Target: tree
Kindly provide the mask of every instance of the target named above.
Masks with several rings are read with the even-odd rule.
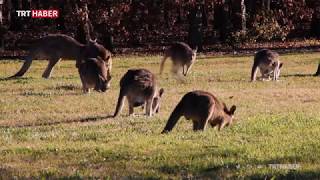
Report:
[[[246,9],[245,0],[241,0],[240,4],[241,8],[240,10],[241,18],[241,30],[245,31],[246,29]]]
[[[2,17],[3,11],[3,6],[2,8],[3,4],[3,0],[0,0],[0,50],[3,49],[4,49],[4,39],[3,35],[4,37],[4,32],[2,32],[4,28],[3,27],[3,15]]]
[[[0,0],[0,25],[4,24],[3,23],[3,14],[2,16],[3,12],[3,0]]]
[[[311,29],[311,33],[318,38],[320,38],[320,3],[319,1],[315,1],[313,4],[313,12],[314,10],[312,17]]]
[[[262,9],[269,11],[270,9],[271,0],[262,0]]]
[[[89,14],[88,7],[86,2],[80,2],[79,4],[80,8],[78,9],[77,10],[78,19],[79,23],[77,27],[75,39],[79,41],[81,43],[86,44],[93,36],[95,37],[93,30],[93,27],[89,18]]]
[[[189,23],[188,38],[188,42],[189,44],[192,49],[196,49],[196,47],[200,53],[203,49],[202,44],[203,44],[203,40],[202,35],[203,27],[206,27],[207,25],[207,16],[205,11],[205,7],[203,3],[197,3],[195,4],[190,6],[189,10],[188,19]]]
[[[214,28],[218,29],[219,31],[220,37],[219,35],[220,41],[225,42],[227,38],[230,34],[232,27],[233,29],[232,24],[230,16],[230,8],[228,3],[224,1],[217,1],[214,6],[214,19],[213,24],[214,22]]]
[[[235,31],[239,31],[247,29],[246,28],[246,9],[245,0],[233,0],[230,2],[231,10],[231,17],[233,26]]]

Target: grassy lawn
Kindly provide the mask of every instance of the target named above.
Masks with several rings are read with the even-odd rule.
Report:
[[[28,73],[22,78],[11,80],[0,80],[0,179],[10,179],[14,177],[41,178],[89,178],[104,177],[113,179],[126,178],[175,179],[188,178],[203,179],[249,178],[320,179],[320,78],[309,76],[316,71],[320,53],[282,55],[281,58],[284,63],[280,82],[249,82],[250,71],[253,57],[211,57],[201,56],[184,83],[180,83],[170,75],[170,61],[167,62],[164,74],[158,78],[158,84],[165,89],[160,113],[151,118],[144,117],[140,108],[134,109],[138,116],[128,117],[127,103],[119,118],[110,118],[114,111],[119,90],[119,80],[128,68],[145,67],[158,75],[161,56],[129,57],[114,57],[111,89],[104,93],[94,92],[88,95],[82,93],[80,79],[73,61],[62,61],[55,68],[51,79],[42,79],[41,75],[47,63],[46,61],[34,61]],[[235,124],[220,131],[209,127],[203,132],[193,132],[191,122],[181,118],[172,132],[166,135],[160,134],[172,110],[185,93],[197,89],[205,90],[213,93],[230,107],[234,103],[237,107]],[[21,67],[22,63],[18,61],[0,61],[0,78],[12,75]]]

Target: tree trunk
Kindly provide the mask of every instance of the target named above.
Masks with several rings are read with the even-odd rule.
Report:
[[[244,32],[246,29],[246,9],[245,0],[241,0],[240,4],[241,2],[241,27]]]
[[[4,24],[3,23],[3,0],[0,0],[0,25]]]
[[[10,26],[11,22],[11,17],[12,5],[11,0],[7,0],[6,2],[7,8],[7,24],[9,24]]]
[[[269,12],[270,8],[271,0],[266,0],[266,8]]]
[[[169,23],[169,13],[168,8],[169,10],[169,4],[167,3],[170,3],[166,0],[164,0],[163,3],[164,3],[163,8],[164,6],[164,19],[166,27],[169,28],[170,24]]]
[[[231,2],[230,0],[231,14],[231,19],[234,29],[234,30],[239,31],[245,30],[246,28],[246,11],[245,0],[232,0]]]
[[[0,50],[1,52],[4,48],[4,41],[2,29],[3,29],[3,14],[2,16],[3,12],[3,0],[0,0]]]
[[[271,0],[262,0],[262,9],[265,10],[269,11],[270,9]]]
[[[315,76],[320,76],[320,63],[319,63],[317,71],[315,74]]]
[[[320,38],[320,2],[316,1],[314,4],[313,10],[314,10],[312,17],[311,30],[311,32],[315,37]]]

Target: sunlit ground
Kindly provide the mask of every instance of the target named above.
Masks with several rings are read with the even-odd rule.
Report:
[[[51,79],[42,79],[41,75],[46,65],[47,61],[34,61],[25,77],[12,80],[0,80],[0,179],[17,177],[52,178],[62,177],[71,178],[92,178],[99,177],[120,178],[213,178],[270,178],[274,177],[290,179],[297,178],[320,178],[320,78],[311,76],[316,71],[320,54],[316,53],[283,55],[281,59],[284,63],[280,82],[262,82],[250,83],[249,78],[253,57],[200,57],[183,83],[173,78],[170,73],[170,61],[166,63],[165,72],[158,80],[159,86],[165,89],[160,113],[151,118],[145,117],[141,108],[134,109],[138,116],[128,117],[127,103],[118,118],[110,118],[114,111],[119,89],[119,80],[128,68],[147,68],[158,75],[161,56],[129,57],[113,57],[112,88],[105,93],[94,92],[88,95],[81,92],[81,84],[74,61],[62,61],[55,68]],[[210,91],[229,106],[237,104],[236,123],[220,132],[209,127],[203,132],[193,132],[191,122],[181,118],[177,125],[170,134],[164,135],[160,134],[172,110],[185,93],[198,89]],[[14,74],[23,64],[19,61],[0,61],[0,79]]]

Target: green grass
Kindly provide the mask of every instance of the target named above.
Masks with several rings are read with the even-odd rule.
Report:
[[[200,57],[186,79],[185,83],[180,83],[172,77],[169,71],[171,62],[167,62],[164,75],[158,78],[158,82],[165,90],[160,114],[150,118],[143,116],[141,108],[136,108],[135,112],[142,115],[129,118],[127,104],[118,118],[110,118],[114,111],[119,89],[119,80],[128,68],[145,67],[158,74],[161,56],[131,57],[114,57],[111,89],[104,93],[94,92],[88,95],[82,93],[80,80],[73,61],[62,61],[55,69],[51,79],[42,79],[41,75],[46,65],[46,61],[34,61],[28,73],[23,78],[11,80],[0,79],[0,180],[23,177],[32,178],[94,178],[103,177],[113,179],[126,178],[139,179],[143,178],[160,179],[202,178],[207,179],[245,178],[316,179],[320,179],[320,78],[309,76],[316,71],[320,53],[282,55],[281,58],[284,63],[280,82],[263,82],[249,83],[249,76],[253,57]],[[185,93],[197,89],[210,91],[229,106],[237,104],[236,123],[218,133],[217,129],[208,128],[203,132],[193,132],[191,122],[182,118],[170,134],[164,135],[160,134],[172,110]],[[12,75],[19,69],[22,63],[18,61],[0,61],[0,78]],[[269,164],[298,164],[298,169],[274,168]]]

